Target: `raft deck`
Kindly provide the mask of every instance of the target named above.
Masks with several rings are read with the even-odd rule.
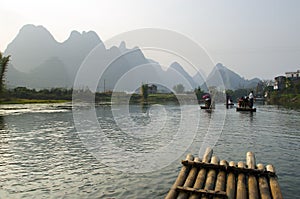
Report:
[[[247,152],[246,157],[246,163],[242,162],[237,163],[232,161],[228,163],[226,160],[219,161],[218,157],[212,156],[213,152],[212,149],[208,148],[205,153],[201,161],[199,157],[194,158],[191,154],[187,155],[186,160],[182,160],[182,168],[175,182],[165,198],[168,199],[184,199],[209,198],[248,199],[283,199],[282,195],[274,168],[272,165],[267,165],[266,167],[262,164],[256,164],[255,155],[251,152]]]
[[[245,111],[252,112],[256,112],[256,108],[242,107],[238,107],[237,106],[236,111]]]

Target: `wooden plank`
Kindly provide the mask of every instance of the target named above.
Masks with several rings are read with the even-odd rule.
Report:
[[[259,199],[258,188],[257,181],[255,176],[250,174],[248,178],[248,185],[249,199]],[[248,168],[253,169],[255,169],[256,162],[255,157],[253,152],[247,152],[246,156],[246,160]]]
[[[261,196],[261,199],[272,199],[271,196],[269,189],[268,181],[266,177],[264,176],[259,176],[258,180],[260,196]],[[264,166],[262,165],[264,164],[258,164],[257,167],[259,170],[265,170]]]
[[[232,172],[231,171],[228,175],[227,180],[226,192],[228,197],[228,199],[235,199],[236,189],[236,178],[234,173]],[[235,162],[231,161],[230,163],[229,161],[229,166],[234,167],[236,166]]]
[[[226,192],[222,191],[207,190],[201,189],[197,189],[188,187],[184,187],[178,186],[177,189],[180,190],[188,192],[195,192],[203,194],[209,196],[217,196],[221,198],[227,198]]]
[[[206,174],[207,172],[205,168],[202,168],[198,173],[195,183],[193,188],[198,189],[202,189],[203,186],[205,182]],[[202,162],[208,163],[210,161],[213,151],[212,149],[208,147],[206,150],[202,160]],[[192,199],[196,199],[201,197],[202,196],[198,193],[194,193],[188,198]]]
[[[269,182],[272,195],[273,198],[276,199],[281,199],[283,198],[280,188],[279,184],[277,180],[277,177],[271,176],[270,175]],[[275,167],[274,169],[273,165],[267,165],[266,167],[267,171],[274,172],[275,174]]]
[[[270,176],[276,176],[276,174],[275,173],[264,170],[253,169],[247,168],[240,168],[233,166],[233,167],[231,166],[217,165],[209,163],[199,162],[184,160],[182,160],[182,164],[186,166],[189,165],[194,167],[210,169],[221,170],[227,172],[227,173],[232,172],[237,174],[242,173],[246,174],[247,175],[261,176],[262,175],[267,177]]]
[[[168,199],[175,199],[177,197],[178,193],[176,190],[177,185],[178,186],[182,186],[184,183],[186,179],[190,169],[190,166],[183,166],[181,169],[179,174],[175,182],[171,188],[171,190],[170,190],[165,198]],[[187,160],[191,160],[191,161],[195,158],[190,154],[188,154],[186,158]]]
[[[196,177],[197,177],[198,169],[197,167],[192,167],[184,184],[183,187],[193,187]],[[180,192],[177,198],[180,199],[187,199],[189,197],[189,193],[187,192]],[[196,157],[194,161],[196,162],[200,162],[200,158]]]
[[[247,199],[246,181],[246,179],[245,174],[241,173],[238,176],[237,188],[237,192],[236,197],[238,199]],[[245,167],[245,163],[243,162],[238,162],[238,166],[239,168],[243,168]]]
[[[226,172],[221,170],[218,174],[215,187],[215,191],[220,192],[220,191],[224,192],[225,191],[226,183]],[[227,167],[228,165],[227,161],[225,160],[221,160],[220,163],[220,165]],[[217,196],[215,197],[213,198],[215,199],[220,199],[223,197]]]
[[[215,169],[210,169],[208,172],[206,181],[205,185],[204,190],[214,190],[215,184],[217,173]],[[215,165],[219,164],[219,158],[217,156],[213,156],[211,160],[212,165],[213,164],[217,164]],[[208,196],[204,195],[203,194],[202,199],[207,199],[207,197]]]

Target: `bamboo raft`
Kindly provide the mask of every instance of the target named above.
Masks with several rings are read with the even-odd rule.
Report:
[[[252,112],[256,112],[256,108],[242,107],[238,107],[237,106],[236,111],[245,111]]]
[[[213,152],[211,148],[207,148],[202,160],[189,154],[182,162],[182,168],[175,182],[165,198],[168,199],[195,199],[199,198],[203,199],[210,198],[219,199],[224,198],[233,199],[237,198],[238,199],[281,199],[283,198],[274,168],[272,165],[267,165],[265,168],[263,164],[256,164],[254,153],[250,152],[247,152],[246,157],[246,164],[243,162],[236,163],[232,161],[228,163],[226,160],[219,161],[218,157],[212,156]]]

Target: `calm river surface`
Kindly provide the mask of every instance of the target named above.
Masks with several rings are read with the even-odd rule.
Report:
[[[113,167],[108,167],[104,162],[110,155],[108,148],[106,156],[100,157],[94,155],[84,142],[81,136],[76,130],[74,123],[72,111],[63,106],[50,104],[37,104],[35,105],[1,105],[0,110],[0,198],[163,198],[175,180],[181,167],[180,160],[185,158],[187,153],[191,153],[197,156],[202,143],[207,132],[211,132],[212,138],[217,141],[213,149],[215,154],[221,159],[225,159],[229,161],[245,161],[246,151],[253,151],[256,156],[257,163],[271,164],[275,166],[284,198],[297,198],[300,185],[300,111],[287,109],[275,106],[257,105],[257,112],[252,114],[236,112],[234,108],[226,111],[224,105],[218,105],[211,114],[199,109],[191,111],[198,112],[200,120],[199,128],[191,143],[187,146],[187,150],[164,167],[145,173],[124,172]],[[115,122],[109,106],[96,106],[96,114],[101,127],[111,140],[117,139],[120,148],[128,149],[141,153],[145,152],[145,157],[156,147],[161,147],[169,142],[173,133],[179,129],[179,124],[182,118],[179,106],[170,105],[163,107],[158,106],[146,112],[138,106],[131,106],[129,111],[133,122],[136,122],[141,129],[152,122],[157,122],[166,120],[163,127],[159,133],[155,132],[152,136],[150,131],[151,127],[143,131],[145,135],[123,136],[122,132]],[[214,126],[209,127],[209,123],[213,118],[217,119],[216,125],[224,127],[219,137]],[[97,135],[97,129],[91,129],[91,135]],[[137,159],[127,160],[139,164]],[[88,111],[88,106],[80,111]],[[134,127],[126,126],[129,131]],[[216,117],[223,116],[224,121]],[[122,159],[121,153],[117,159]],[[122,118],[122,114],[117,116]]]

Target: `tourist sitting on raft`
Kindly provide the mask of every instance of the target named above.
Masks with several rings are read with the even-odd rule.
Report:
[[[252,108],[253,106],[253,97],[251,101],[251,98],[250,100],[248,96],[244,96],[244,97],[239,98],[238,103],[238,107],[241,108]]]
[[[205,107],[209,108],[211,105],[211,98],[210,94],[206,94],[202,97],[205,101]]]

